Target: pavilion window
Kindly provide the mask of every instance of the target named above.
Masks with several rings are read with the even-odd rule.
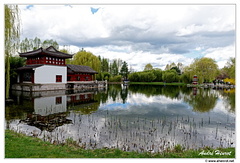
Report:
[[[56,106],[58,104],[62,104],[62,97],[56,97]]]
[[[56,82],[62,82],[62,75],[56,75]]]
[[[29,72],[24,72],[23,77],[23,81],[31,81],[32,79],[32,74]]]

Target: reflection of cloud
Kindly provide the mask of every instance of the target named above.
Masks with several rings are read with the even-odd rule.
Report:
[[[132,106],[149,106],[152,104],[162,106],[162,105],[166,105],[181,104],[183,100],[173,99],[163,96],[154,96],[148,97],[143,94],[132,94],[131,97],[128,97],[127,102],[127,103],[122,104],[122,99],[118,98],[117,97],[117,101],[108,100],[106,103],[101,105],[100,108],[101,109],[108,109],[112,110],[123,109],[131,109]],[[162,108],[164,108],[163,106]]]
[[[105,109],[103,110],[107,109],[112,110],[124,109],[128,109],[130,104],[131,103],[123,103],[125,104],[121,103],[112,103],[110,104],[105,104],[101,105],[99,109]]]
[[[235,113],[232,113],[228,110],[231,110],[231,106],[227,103],[229,102],[227,102],[222,98],[220,99],[219,99],[215,107],[214,106],[213,112],[227,114],[233,117],[235,117]]]

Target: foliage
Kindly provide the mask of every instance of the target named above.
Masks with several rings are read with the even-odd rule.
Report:
[[[191,79],[187,73],[183,73],[180,77],[180,80],[184,83],[191,83],[192,81],[192,77]]]
[[[168,64],[166,65],[165,70],[171,70],[174,66],[175,68],[173,69],[177,69],[176,68],[180,71],[179,74],[180,74],[183,68],[183,64],[179,62],[180,63],[175,64],[173,61],[170,65]],[[177,72],[178,72],[178,71],[177,70]]]
[[[19,45],[20,31],[20,25],[19,10],[17,5],[5,5],[5,92],[6,90],[5,98],[9,98],[10,82],[10,58],[17,50]]]
[[[137,82],[140,81],[139,78],[139,73],[137,72],[132,72],[134,73],[130,73],[128,77],[129,80],[133,82]]]
[[[162,81],[162,73],[163,73],[161,69],[153,69],[152,71],[155,77],[156,77],[154,81],[157,82]]]
[[[87,52],[84,50],[82,50],[78,52],[74,55],[72,62],[71,60],[71,64],[79,65],[83,65],[91,67],[92,69],[98,72],[100,71],[101,63],[98,57],[91,53],[92,52]]]
[[[189,78],[193,78],[194,75],[197,75],[198,77],[198,82],[201,83],[206,82],[204,81],[211,82],[213,80],[214,80],[218,73],[218,64],[217,66],[216,61],[211,58],[210,58],[202,57],[204,58],[196,59],[195,60],[190,66],[185,68],[185,74],[188,75]]]
[[[41,47],[44,48],[48,48],[49,46],[53,46],[54,48],[58,50],[59,48],[59,46],[57,42],[52,39],[48,39],[43,41],[43,43],[40,39],[40,38],[35,37],[34,39],[30,39],[26,38],[25,39],[21,41],[20,46],[20,51],[22,52],[26,52],[30,51],[35,50]]]
[[[12,84],[17,82],[17,74],[18,74],[16,70],[18,69],[16,68],[22,67],[25,63],[25,59],[18,56],[12,57],[11,55],[10,60],[10,79],[11,83],[10,81],[11,85],[12,85]]]
[[[223,80],[225,83],[229,82],[231,84],[235,85],[235,79],[231,79],[227,78]]]
[[[175,70],[170,70],[162,71],[159,69],[154,69],[150,71],[134,72],[128,75],[130,76],[128,77],[131,82],[159,82],[163,81],[168,82],[177,82],[181,79],[180,78],[178,74]]]
[[[183,148],[180,144],[178,144],[174,147],[174,151],[178,153],[181,152],[185,151],[184,150],[184,146]]]
[[[235,58],[233,58],[231,57],[224,68],[221,70],[224,72],[231,78],[235,79]]]
[[[105,80],[109,80],[111,75],[109,74],[111,73],[105,72],[101,73],[103,74],[103,79]]]
[[[110,63],[110,74],[113,76],[115,76],[119,74],[118,67],[119,69],[116,58],[111,65]]]
[[[181,74],[181,70],[176,66],[173,67],[169,70],[174,70],[179,74]]]
[[[109,59],[103,58],[102,59],[99,55],[99,59],[101,63],[101,72],[109,72]]]
[[[179,80],[179,76],[177,72],[176,73],[175,69],[171,69],[173,70],[168,70],[164,71],[162,77],[163,81],[170,83],[168,82],[177,82]]]
[[[121,82],[122,78],[122,76],[120,75],[116,75],[118,76],[111,77],[109,78],[109,82]]]
[[[144,71],[148,71],[153,70],[153,67],[149,62],[146,66],[145,64]]]
[[[141,74],[140,72],[140,77],[139,77],[141,81],[150,82],[154,81],[156,77],[154,76],[153,72],[142,72]]]
[[[123,78],[127,79],[129,72],[127,63],[124,61],[120,71],[120,76],[121,74]]]

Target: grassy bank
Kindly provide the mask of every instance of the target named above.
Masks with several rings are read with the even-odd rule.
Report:
[[[79,147],[73,141],[69,141],[63,145],[54,145],[36,138],[25,136],[23,134],[19,134],[12,131],[6,130],[5,133],[5,158],[235,158],[235,148],[229,148],[219,149],[220,152],[225,154],[223,155],[201,155],[200,153],[204,151],[205,153],[210,152],[215,153],[216,149],[212,149],[208,148],[199,150],[191,150],[183,151],[182,147],[178,145],[173,150],[162,153],[152,154],[148,152],[142,153],[132,152],[128,152],[122,151],[118,149],[104,149],[86,150]]]
[[[129,82],[129,84],[145,85],[174,85],[178,86],[187,85],[184,83],[171,83],[157,82]]]

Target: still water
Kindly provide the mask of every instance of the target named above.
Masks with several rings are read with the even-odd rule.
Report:
[[[12,96],[14,103],[10,104],[6,104],[5,119],[5,128],[43,139],[45,141],[49,141],[55,144],[61,144],[66,142],[66,140],[73,140],[83,148],[89,149],[104,148],[118,148],[127,151],[136,151],[141,152],[145,151],[156,152],[160,152],[164,150],[171,149],[178,143],[186,149],[195,149],[203,147],[235,147],[235,89],[223,90],[205,89],[201,88],[197,89],[177,86],[143,86],[131,85],[127,86],[119,85],[109,85],[107,89],[102,90],[74,91],[53,91],[37,92],[33,93],[13,91]]]

